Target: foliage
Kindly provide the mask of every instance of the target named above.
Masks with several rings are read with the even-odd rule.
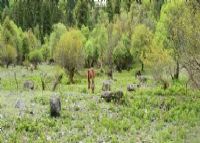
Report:
[[[76,69],[77,70],[81,67],[82,67],[84,61],[83,52],[83,43],[84,37],[79,30],[71,29],[63,34],[60,39],[57,45],[55,53],[55,58],[58,64],[64,68],[65,68],[69,75],[69,80],[70,82],[74,82],[73,79]]]
[[[112,1],[111,0],[107,0],[107,8],[106,8],[108,15],[109,21],[110,23],[113,19],[114,14],[113,13],[113,8]]]
[[[29,61],[34,64],[34,65],[37,69],[37,64],[43,61],[43,56],[40,50],[36,49],[32,51],[29,53]]]
[[[6,18],[3,23],[2,28],[2,34],[3,42],[4,40],[5,44],[8,44],[12,46],[16,49],[17,53],[17,62],[20,63],[22,62],[22,43],[23,33],[20,27],[19,29],[16,24],[11,20],[7,17]]]
[[[66,15],[67,19],[66,17],[67,24],[70,26],[73,26],[75,23],[74,12],[73,14],[74,10],[74,9],[76,5],[76,4],[75,0],[68,0],[66,6]]]
[[[22,40],[22,61],[24,61],[28,55],[30,51],[35,49],[39,47],[39,42],[34,34],[33,34],[31,30],[27,31],[29,32],[24,32],[23,36],[24,34],[24,36]]]
[[[98,50],[96,45],[95,47],[94,41],[95,40],[91,38],[90,40],[89,38],[84,47],[84,53],[86,62],[85,63],[87,67],[93,67],[95,63],[97,63],[99,55]]]
[[[81,31],[83,35],[84,35],[86,39],[88,39],[90,34],[90,31],[88,27],[83,25],[81,28]]]
[[[198,25],[200,24],[200,9],[198,8],[196,9],[195,7],[199,4],[196,2],[191,2],[188,7],[185,7],[184,12],[181,14],[183,15],[180,19],[179,21],[180,25],[179,25],[182,32],[181,39],[182,45],[183,45],[179,51],[180,53],[180,59],[181,63],[186,69],[188,73],[193,87],[198,88],[200,87],[200,81],[199,83],[200,75],[200,63],[199,65],[200,56],[199,58],[200,52],[199,48],[200,42],[198,39],[200,33],[200,29]]]
[[[174,67],[171,71],[173,74],[172,78],[174,79],[178,79],[179,78],[180,64],[180,54],[179,50],[184,46],[182,41],[183,33],[183,28],[182,30],[180,26],[181,26],[180,19],[181,18],[183,13],[185,10],[185,4],[181,1],[176,1],[178,2],[167,3],[163,8],[161,12],[160,20],[155,34],[157,38],[162,43],[165,48],[169,48],[173,50],[173,58],[176,63]]]
[[[2,64],[6,65],[7,69],[9,65],[16,62],[17,53],[15,48],[10,45],[2,43],[0,43],[1,44],[0,49],[0,60]]]
[[[165,79],[170,75],[170,73],[169,69],[174,65],[173,60],[171,53],[171,51],[164,48],[163,47],[163,46],[154,40],[148,50],[147,52],[146,50],[146,55],[144,59],[141,60],[150,68],[153,76],[157,81]]]
[[[132,62],[132,56],[130,52],[129,46],[130,41],[125,35],[118,43],[116,48],[115,48],[113,52],[113,56],[114,64],[116,65],[116,69],[119,71],[121,71],[123,69],[130,69]]]
[[[57,25],[56,23],[53,27],[53,31],[50,36],[49,44],[50,50],[50,57],[53,58],[54,54],[53,54],[57,45],[58,42],[63,33],[66,31],[66,28],[64,24],[58,23]]]
[[[131,52],[133,56],[133,57],[140,61],[142,65],[141,69],[142,71],[144,70],[143,59],[147,58],[146,57],[146,51],[148,50],[149,46],[151,43],[153,35],[149,28],[142,24],[136,26],[134,31],[132,35],[132,45]]]
[[[61,20],[63,13],[59,7],[58,6],[58,2],[60,1],[55,0],[51,1],[47,0],[33,1],[24,1],[20,0],[13,3],[10,16],[23,30],[28,30],[29,28],[33,28],[32,29],[38,25],[39,27],[40,39],[42,43],[46,34],[50,34],[50,33],[52,29],[52,25],[59,22]]]
[[[108,39],[107,30],[105,26],[103,25],[97,25],[93,30],[91,34],[91,36],[94,40],[95,45],[94,46],[98,49],[98,53],[99,57],[98,60],[100,64],[101,68],[103,68],[103,64],[105,63],[106,49],[106,47],[108,43]]]
[[[88,16],[89,18],[88,11],[88,4],[87,0],[78,0],[78,1],[75,8],[75,13],[77,21],[77,25],[80,29],[82,26],[83,25],[87,25],[88,21]]]
[[[44,61],[48,61],[46,60],[50,58],[50,51],[48,38],[45,38],[44,41],[45,41],[41,48],[41,50],[43,57]]]

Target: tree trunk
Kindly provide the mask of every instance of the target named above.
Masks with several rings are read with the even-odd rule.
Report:
[[[52,92],[53,91],[55,91],[57,86],[61,81],[62,80],[63,74],[60,74],[56,79],[53,84]]]
[[[109,78],[112,79],[113,79],[113,72],[111,66],[108,70],[108,74],[107,72]]]
[[[144,71],[144,63],[142,61],[141,66],[141,71]]]
[[[37,65],[39,64],[35,63],[33,64],[34,66],[34,70],[37,70]]]
[[[180,67],[178,60],[176,63],[176,69],[175,73],[173,77],[174,80],[178,80],[179,79]]]
[[[9,66],[9,63],[7,63],[6,66],[7,70]]]
[[[103,65],[101,60],[100,62],[100,70],[102,74],[103,72]]]
[[[73,81],[75,69],[74,68],[70,71],[69,72],[69,81],[70,83],[74,83],[74,79]]]

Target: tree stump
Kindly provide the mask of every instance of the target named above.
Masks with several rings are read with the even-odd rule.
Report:
[[[132,92],[133,91],[137,91],[135,90],[140,87],[139,86],[138,84],[128,84],[127,87],[127,91]]]
[[[110,91],[111,89],[111,81],[107,80],[103,82],[102,91]]]
[[[106,91],[102,92],[101,98],[103,98],[106,102],[110,102],[113,101],[118,102],[123,96],[124,95],[122,91],[120,90],[118,91],[113,92],[109,91]]]
[[[24,83],[24,89],[29,89],[34,90],[34,82],[30,80],[26,80]]]
[[[51,95],[50,102],[50,113],[51,117],[59,117],[60,115],[61,108],[61,104],[60,97],[53,95],[52,97]]]

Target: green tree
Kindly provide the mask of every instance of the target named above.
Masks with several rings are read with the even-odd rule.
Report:
[[[59,23],[54,25],[53,26],[53,31],[50,36],[49,44],[50,52],[50,58],[53,58],[54,56],[55,49],[57,45],[57,43],[58,43],[61,36],[66,32],[66,28],[64,24]]]
[[[12,7],[11,12],[11,16],[17,25],[21,26],[24,31],[28,30],[28,29],[32,28],[32,29],[38,25],[39,29],[40,37],[40,39],[43,44],[44,40],[43,38],[44,38],[46,34],[50,34],[50,33],[52,29],[52,25],[59,22],[63,18],[63,14],[58,4],[59,1],[57,0],[43,0],[31,1],[17,0],[19,1],[15,1]]]
[[[99,55],[98,50],[96,45],[95,47],[94,40],[93,38],[90,38],[86,43],[84,47],[84,51],[86,66],[89,67],[93,67],[95,63],[97,63]]]
[[[0,0],[0,15],[1,13],[2,12],[4,8],[9,6],[9,0]]]
[[[43,56],[44,61],[47,61],[50,57],[50,51],[49,44],[49,40],[46,36],[44,39],[44,43],[41,48],[41,52]]]
[[[83,35],[84,35],[86,39],[88,39],[90,34],[90,31],[88,27],[83,25],[81,28],[81,31]]]
[[[187,70],[192,87],[199,89],[200,87],[200,47],[199,49],[200,41],[199,39],[200,35],[200,26],[199,28],[200,22],[200,9],[197,7],[199,6],[198,2],[194,1],[191,1],[184,5],[184,10],[179,20],[180,22],[179,26],[180,28],[179,29],[182,33],[181,42],[182,46],[179,49],[180,60],[180,64]]]
[[[113,19],[114,13],[113,9],[112,2],[111,0],[107,0],[107,6],[106,10],[108,14],[109,21],[110,23]]]
[[[74,10],[74,9],[76,5],[76,1],[74,0],[67,0],[66,9],[66,13],[67,25],[71,27],[72,27],[75,23],[74,12],[73,14]]]
[[[152,6],[152,11],[156,19],[159,19],[161,10],[163,5],[164,5],[165,1],[166,0],[151,0]]]
[[[145,59],[146,55],[146,51],[147,51],[151,43],[153,36],[152,32],[149,29],[149,28],[142,24],[140,24],[136,26],[133,34],[132,35],[132,45],[131,52],[134,58],[136,58],[136,60],[140,62],[142,66],[141,67],[142,72],[144,69],[144,64],[142,59]]]
[[[123,9],[125,9],[127,12],[130,11],[130,7],[131,7],[132,0],[122,0],[121,4]]]
[[[98,50],[99,55],[98,60],[100,64],[100,67],[102,70],[106,59],[106,50],[108,42],[108,39],[107,30],[105,26],[101,24],[102,25],[96,25],[96,26],[93,30],[91,34],[91,37],[94,38],[94,43],[95,43],[94,45]]]
[[[132,64],[132,56],[130,52],[129,45],[130,47],[130,40],[126,37],[128,36],[123,36],[121,40],[118,43],[116,47],[113,52],[113,61],[116,67],[116,69],[120,72],[124,69],[130,69],[130,68]]]
[[[8,44],[0,43],[0,59],[2,64],[6,65],[7,69],[9,65],[13,63],[15,64],[17,55],[16,49],[10,45]]]
[[[16,24],[11,20],[7,17],[4,21],[2,27],[2,37],[6,45],[10,45],[16,49],[17,53],[17,61],[20,65],[22,62],[22,47],[23,31],[19,28],[18,28]]]
[[[110,23],[107,28],[108,42],[108,44],[106,48],[106,57],[105,64],[107,65],[108,69],[108,71],[106,71],[110,74],[108,74],[109,78],[113,79],[113,72],[112,72],[114,67],[113,60],[113,52],[114,50],[117,45],[117,44],[121,37],[119,25],[118,24],[114,24]]]
[[[154,39],[153,38],[153,42],[150,44],[149,49],[150,50],[146,51],[146,57],[142,60],[145,64],[150,70],[152,74],[154,79],[159,82],[162,82],[162,84],[165,84],[165,82],[170,75],[170,71],[169,70],[173,64],[174,64],[172,55],[172,51],[169,49],[164,48],[162,44],[161,44],[157,41]]]
[[[31,50],[38,48],[40,44],[39,43],[38,39],[36,37],[32,32],[32,30],[28,30],[27,32],[24,32],[24,36],[22,42],[22,51],[21,49],[22,53],[22,61],[26,60],[26,58]]]
[[[120,14],[121,2],[121,0],[116,0],[115,3],[115,9],[114,10],[115,14]]]
[[[79,30],[76,30],[72,29],[72,30],[65,32],[61,37],[57,45],[55,52],[55,58],[57,63],[65,69],[69,76],[69,82],[72,83],[74,82],[73,78],[74,78],[75,71],[82,67],[84,63],[83,47],[83,43],[84,37]]]
[[[39,63],[43,61],[43,56],[40,50],[38,49],[36,49],[32,51],[29,53],[29,60],[34,66],[36,70],[37,68],[38,63]]]
[[[184,47],[182,40],[183,34],[183,30],[181,27],[181,25],[180,20],[185,10],[183,1],[179,1],[175,2],[168,3],[162,8],[160,19],[157,26],[155,36],[157,39],[157,41],[161,42],[165,48],[172,49],[173,51],[173,58],[176,64],[177,65],[173,68],[172,69],[172,77],[173,79],[177,79],[179,78],[180,68],[180,54],[179,50],[183,47]]]
[[[83,25],[87,26],[88,23],[89,13],[88,14],[89,9],[87,0],[78,0],[78,2],[75,8],[75,12],[77,23],[77,25],[80,29],[82,26]]]

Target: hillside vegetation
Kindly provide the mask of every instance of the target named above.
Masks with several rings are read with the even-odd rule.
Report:
[[[158,143],[169,142],[180,143],[184,142],[193,143],[200,142],[199,136],[200,132],[200,52],[200,0],[107,0],[106,6],[97,6],[93,0],[0,0],[0,142],[7,143],[52,142],[72,142],[76,143],[99,142],[147,142]]]

